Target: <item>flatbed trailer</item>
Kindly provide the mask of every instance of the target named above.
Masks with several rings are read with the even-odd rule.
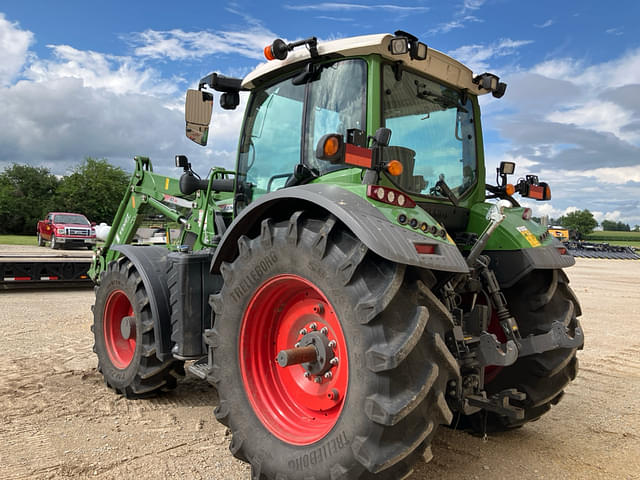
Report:
[[[92,282],[87,273],[91,263],[93,252],[77,251],[53,252],[13,251],[11,252],[0,252],[0,289],[8,289],[47,286],[62,286],[66,287],[83,286],[91,286]]]
[[[640,252],[629,246],[623,246],[611,245],[607,243],[588,242],[580,241],[569,241],[564,244],[574,257],[591,258],[616,259],[635,260],[640,260]]]

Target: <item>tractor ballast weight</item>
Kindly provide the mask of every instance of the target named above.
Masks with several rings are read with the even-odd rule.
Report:
[[[277,39],[264,52],[269,61],[241,80],[210,73],[187,93],[185,115],[187,138],[206,146],[215,93],[223,109],[237,108],[241,92],[250,92],[234,171],[215,167],[202,179],[184,155],[176,155],[176,166],[184,170],[179,180],[154,173],[148,157],[135,157],[136,167],[105,244],[98,247],[89,274],[97,285],[93,328],[98,364],[108,386],[128,397],[144,397],[173,388],[184,369],[217,387],[219,402],[214,416],[231,431],[231,452],[251,465],[254,479],[405,478],[418,458],[428,458],[436,426],[453,424],[480,432],[511,429],[538,419],[562,398],[564,388],[577,375],[577,353],[585,340],[579,321],[580,305],[563,270],[575,262],[564,246],[531,218],[532,210],[518,206],[513,194],[541,201],[551,199],[550,186],[529,174],[512,186],[506,178],[515,172],[515,163],[501,162],[494,185],[486,185],[478,95],[490,94],[499,99],[507,87],[494,73],[473,74],[467,67],[420,42],[416,37],[400,30],[393,35],[372,35],[322,43],[313,37],[291,43]],[[167,221],[165,246],[131,245],[144,214],[151,209]]]

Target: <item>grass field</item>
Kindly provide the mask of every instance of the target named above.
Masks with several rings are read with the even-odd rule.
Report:
[[[0,244],[11,245],[37,245],[37,236],[21,235],[0,235]]]
[[[600,231],[591,233],[585,240],[595,242],[605,242],[612,245],[627,246],[632,246],[640,249],[640,232],[610,231]]]
[[[596,231],[588,235],[588,240],[595,241],[640,241],[640,232],[611,231]]]

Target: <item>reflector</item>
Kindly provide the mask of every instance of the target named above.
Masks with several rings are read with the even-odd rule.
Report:
[[[435,245],[427,244],[419,244],[415,243],[414,246],[418,254],[434,254],[436,249]]]

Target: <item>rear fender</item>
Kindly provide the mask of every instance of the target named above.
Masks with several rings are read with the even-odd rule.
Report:
[[[230,262],[236,257],[238,250],[237,241],[241,235],[258,234],[262,219],[271,217],[281,219],[296,210],[314,210],[334,215],[339,220],[360,240],[372,251],[385,259],[398,263],[447,272],[468,272],[468,267],[458,249],[454,244],[443,241],[436,241],[426,235],[391,222],[381,211],[364,198],[346,189],[335,185],[321,184],[308,184],[284,189],[265,195],[245,208],[229,227],[224,235],[212,260],[211,273],[219,273],[222,261]],[[436,254],[417,254],[415,243],[430,243],[437,244]],[[421,209],[415,207],[422,215],[428,215]]]
[[[547,229],[536,222],[524,219],[524,207],[506,208],[504,212],[506,218],[494,232],[488,242],[483,253],[491,258],[491,265],[502,288],[509,288],[530,272],[537,269],[561,269],[574,265],[575,261],[561,243],[548,233]],[[483,203],[472,206],[468,231],[480,234],[488,225],[486,213],[492,205],[488,203]]]
[[[131,261],[140,275],[148,295],[152,315],[154,322],[154,328],[156,355],[159,360],[163,361],[171,357],[171,324],[169,294],[167,283],[167,258],[169,251],[164,247],[152,246],[115,245],[110,248],[117,251]]]

